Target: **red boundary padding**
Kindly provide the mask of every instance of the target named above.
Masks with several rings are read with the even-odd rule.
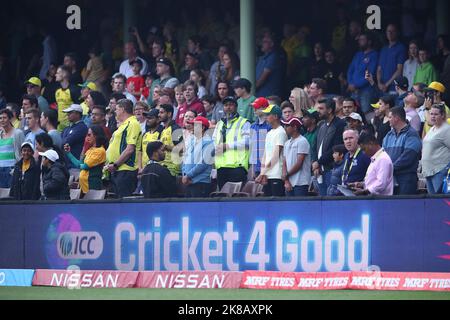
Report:
[[[278,290],[352,290],[409,291],[446,291],[450,292],[450,273],[411,273],[389,272],[348,272],[326,273],[292,273],[270,272],[246,271],[243,275],[241,288],[253,289]]]
[[[450,273],[410,273],[388,272],[347,272],[325,273],[293,273],[252,271],[238,272],[222,272],[218,271],[200,272],[181,271],[177,272],[146,272],[67,270],[47,270],[37,269],[33,278],[33,286],[46,286],[76,288],[185,288],[208,289],[238,289],[283,290],[354,290],[407,291],[443,291],[450,292]]]

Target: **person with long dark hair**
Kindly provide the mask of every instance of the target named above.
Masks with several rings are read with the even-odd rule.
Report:
[[[104,132],[101,126],[95,125],[88,130],[88,133],[86,139],[90,146],[83,158],[79,160],[71,153],[70,146],[66,145],[64,149],[67,155],[67,156],[75,167],[81,169],[79,180],[81,190],[84,195],[90,190],[101,190],[103,186],[102,183],[102,175],[103,167],[106,161],[106,154],[107,144]]]

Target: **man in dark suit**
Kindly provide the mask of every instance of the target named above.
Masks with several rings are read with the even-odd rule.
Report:
[[[333,153],[332,149],[334,146],[343,144],[343,132],[346,125],[345,121],[335,116],[336,105],[333,99],[327,99],[325,100],[320,100],[318,106],[318,113],[319,111],[321,121],[318,126],[316,145],[316,150],[312,153],[317,155],[317,158],[312,160],[314,160],[312,168],[314,176],[318,179],[319,187],[321,196],[326,196],[328,186],[330,183],[331,175],[331,171],[333,167]]]

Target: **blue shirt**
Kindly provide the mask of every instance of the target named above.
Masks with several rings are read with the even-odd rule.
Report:
[[[370,83],[365,79],[365,74],[367,69],[373,75],[375,76],[378,62],[378,52],[373,50],[367,53],[360,51],[356,53],[349,68],[347,73],[347,77],[349,84],[354,85],[358,89],[365,89],[370,87]]]
[[[347,153],[344,158],[344,165],[342,173],[342,183],[346,184],[351,183],[364,181],[368,168],[372,160],[361,150],[360,150],[357,155],[350,159],[350,153]]]
[[[256,92],[256,97],[265,97],[273,95],[281,95],[282,73],[280,59],[280,54],[275,50],[259,57],[256,67],[256,80],[259,80],[265,69],[271,70],[271,73],[265,82]]]
[[[183,176],[186,176],[191,179],[193,184],[202,183],[211,183],[211,176],[212,166],[211,161],[214,148],[213,140],[206,134],[200,141],[192,135],[187,142],[186,154],[183,160],[182,168],[182,172]]]
[[[390,157],[394,166],[394,176],[405,174],[417,173],[418,165],[422,147],[422,142],[416,130],[409,125],[407,125],[398,135],[394,128],[385,136],[383,143],[383,147]]]
[[[40,129],[39,129],[35,132],[30,131],[26,134],[24,142],[30,142],[32,144],[34,148],[36,147],[35,142],[36,144],[36,136],[40,134],[45,132],[44,130]]]
[[[262,123],[259,122],[259,119],[257,119],[256,122],[251,125],[250,144],[250,159],[249,163],[254,166],[254,170],[257,174],[261,172],[261,160],[263,156],[264,152],[266,136],[268,132],[272,129],[270,125],[265,121]]]
[[[83,147],[86,135],[87,135],[88,129],[86,125],[82,120],[64,129],[61,136],[62,140],[62,145],[69,144],[71,148],[71,152],[74,157],[79,160]],[[68,169],[73,167],[72,163],[66,155],[66,162]]]
[[[381,50],[379,62],[379,67],[381,67],[381,82],[385,83],[389,81],[397,70],[397,65],[403,65],[407,58],[407,51],[405,46],[402,43],[398,42],[391,47],[386,46]],[[392,83],[388,89],[390,91],[394,91],[396,86]]]

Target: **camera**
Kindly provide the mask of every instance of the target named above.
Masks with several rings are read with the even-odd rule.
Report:
[[[435,92],[431,90],[427,91],[425,91],[425,98],[427,99],[431,99],[432,104],[434,104],[434,100]]]

